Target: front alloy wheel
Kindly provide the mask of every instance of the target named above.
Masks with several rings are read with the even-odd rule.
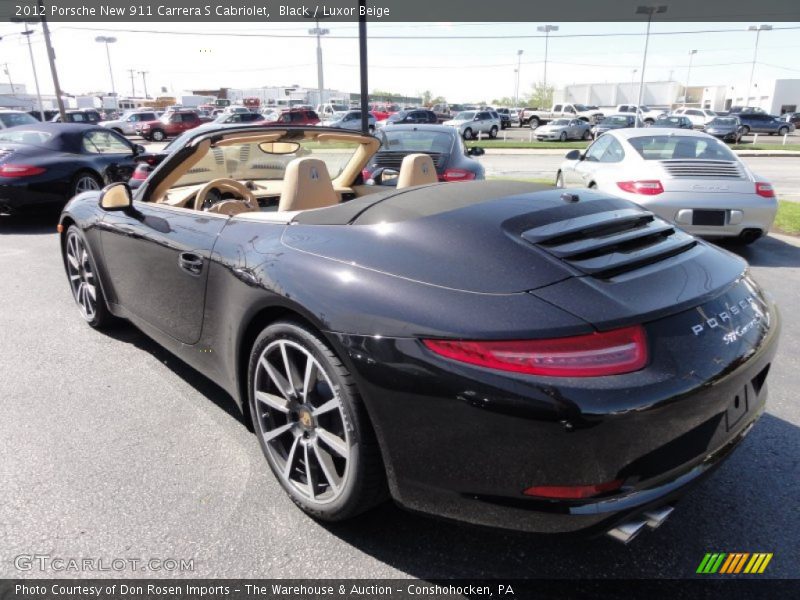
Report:
[[[280,322],[267,327],[256,341],[250,363],[250,406],[255,430],[270,466],[283,487],[297,505],[312,516],[330,521],[346,519],[369,508],[384,498],[385,477],[376,442],[349,373],[323,341],[303,326],[290,322]]]
[[[113,318],[107,309],[97,277],[93,259],[78,228],[74,225],[68,229],[64,250],[65,264],[72,294],[82,316],[92,327],[99,328],[109,323]]]

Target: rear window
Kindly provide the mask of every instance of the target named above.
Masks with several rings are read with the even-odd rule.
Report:
[[[660,135],[656,136],[644,136],[629,138],[628,143],[646,160],[695,159],[737,161],[736,157],[727,147],[724,143],[714,138],[667,135]]]
[[[398,131],[389,128],[383,133],[384,139],[381,149],[383,151],[422,152],[431,152],[446,153],[451,151],[455,136],[449,133],[443,132],[413,130],[409,131]]]
[[[0,112],[0,123],[2,123],[3,127],[8,128],[23,125],[29,125],[39,123],[36,119],[27,113],[19,112]]]
[[[12,131],[6,131],[0,132],[0,142],[8,142],[35,145],[40,145],[44,144],[53,137],[51,133],[40,131],[35,131],[16,130]]]

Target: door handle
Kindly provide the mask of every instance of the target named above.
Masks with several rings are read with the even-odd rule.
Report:
[[[195,276],[200,275],[204,264],[203,258],[196,254],[188,252],[184,252],[179,255],[179,259],[178,263],[180,268]]]

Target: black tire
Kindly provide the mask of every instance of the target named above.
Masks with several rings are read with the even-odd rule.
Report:
[[[789,132],[789,128],[784,126],[785,127],[780,127],[778,131],[778,135],[783,136],[788,134]]]
[[[267,326],[256,339],[250,355],[248,374],[248,394],[253,426],[267,461],[276,478],[295,504],[312,517],[326,521],[341,521],[355,516],[375,506],[387,498],[388,494],[385,471],[377,441],[355,383],[347,369],[318,333],[302,323],[291,321],[280,321]],[[327,379],[321,383],[323,389],[339,399],[340,412],[333,410],[337,418],[341,416],[342,432],[338,441],[349,444],[346,470],[340,488],[335,491],[329,484],[324,493],[334,493],[334,499],[324,502],[316,502],[300,492],[291,477],[305,476],[292,467],[300,462],[289,453],[281,466],[277,461],[275,446],[269,446],[281,437],[268,442],[264,439],[265,428],[270,427],[271,415],[284,416],[256,398],[256,386],[259,381],[263,383],[266,372],[262,362],[276,345],[287,344],[294,356],[312,356]],[[317,462],[316,475],[310,475],[312,490],[321,486],[319,476],[323,472],[320,459],[316,458],[308,463]],[[309,448],[316,433],[312,431],[302,434],[303,440],[297,443]],[[308,407],[313,408],[313,404],[301,403],[299,389],[293,386],[296,408]],[[284,418],[301,427],[300,411],[293,417],[291,408]],[[287,458],[291,463],[287,475],[281,472],[286,466]],[[318,448],[328,448],[317,440]],[[312,389],[318,390],[319,380]],[[304,472],[312,473],[313,468]]]
[[[566,142],[567,140],[567,133],[562,131],[559,137],[559,140],[562,142]]]
[[[118,320],[110,313],[98,278],[96,266],[91,250],[82,231],[75,225],[71,225],[68,229],[63,241],[62,252],[63,260],[73,298],[78,306],[80,314],[91,327],[98,329],[107,328]],[[86,284],[94,288],[94,303],[90,311],[87,307],[87,303],[91,304],[92,299],[91,292],[86,288]],[[84,258],[81,249],[86,253]],[[79,280],[72,279],[77,275]],[[73,260],[77,260],[77,265]]]
[[[150,137],[153,141],[160,142],[167,138],[165,132],[159,129],[158,129],[151,131]]]
[[[590,129],[586,129],[584,133],[582,137],[583,137],[583,140],[588,141],[592,139],[592,134]]]
[[[375,130],[375,126],[373,125],[369,125],[368,128],[368,130],[370,134],[374,134]]]
[[[103,187],[103,180],[95,173],[90,171],[84,170],[75,174],[72,179],[70,184],[69,199],[79,194],[87,191],[98,190]]]
[[[498,134],[498,130],[497,126],[492,126],[489,132],[489,136],[491,140],[492,139],[496,138]]]
[[[742,129],[742,135],[748,135],[750,132],[750,128],[747,126],[743,126]]]
[[[536,129],[540,124],[539,118],[531,117],[528,122],[528,126],[532,129]]]
[[[560,171],[558,171],[555,183],[555,187],[560,188],[564,188],[564,182],[563,173]]]
[[[464,132],[463,136],[465,140],[472,140],[474,136],[472,129],[468,127],[464,131]]]

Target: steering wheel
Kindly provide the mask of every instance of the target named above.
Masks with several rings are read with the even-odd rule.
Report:
[[[208,195],[213,190],[217,190],[219,195],[226,192],[236,194],[252,211],[259,211],[258,203],[253,193],[243,184],[236,180],[228,178],[219,178],[211,181],[204,186],[197,192],[194,202],[194,210],[201,211]]]

